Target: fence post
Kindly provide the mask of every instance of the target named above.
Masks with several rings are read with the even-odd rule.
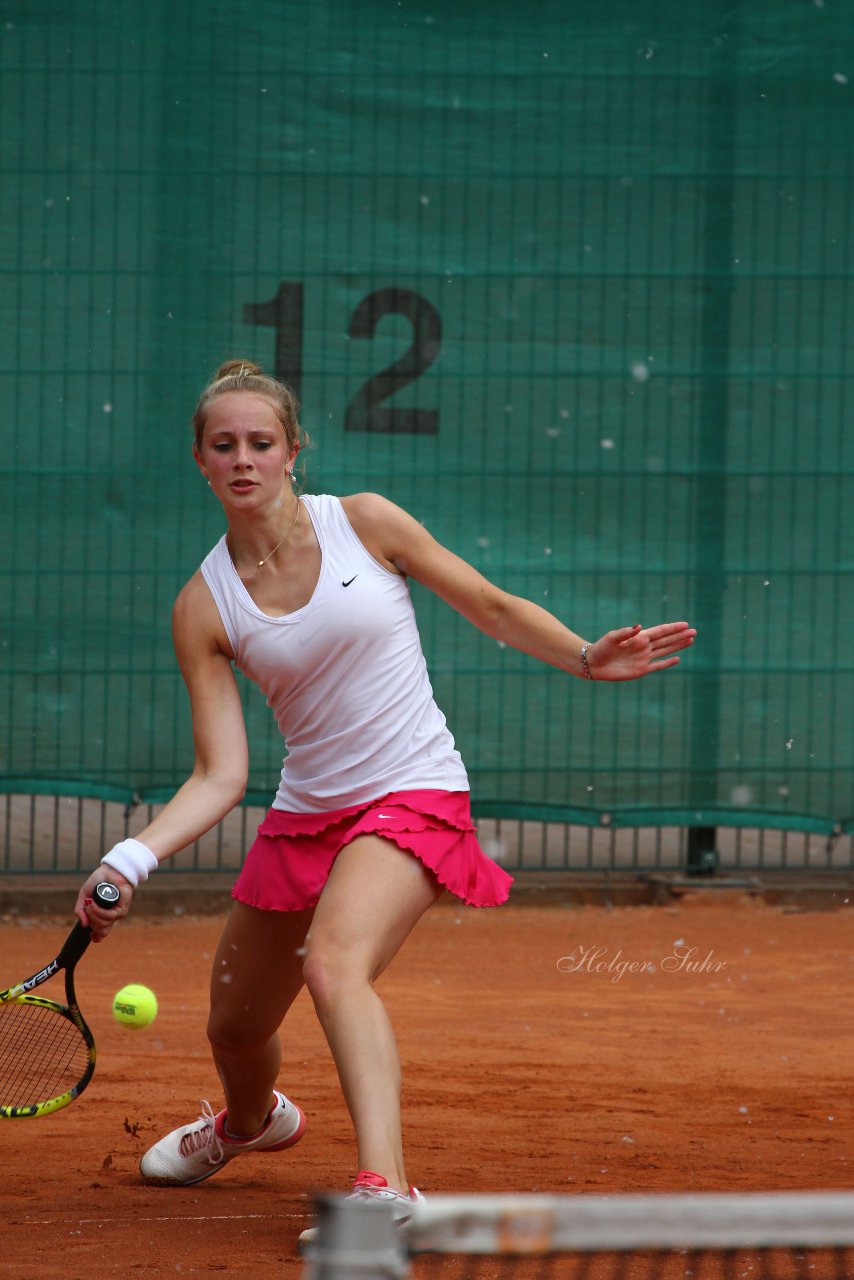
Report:
[[[688,836],[686,868],[686,873],[690,875],[713,875],[719,867],[719,854],[716,848],[716,828],[713,826],[689,827]]]
[[[730,414],[730,357],[733,289],[734,161],[737,91],[737,69],[727,40],[709,50],[706,152],[702,210],[702,265],[697,294],[700,368],[695,504],[696,588],[693,620],[702,635],[692,676],[692,703],[688,767],[695,791],[715,795],[715,776],[720,765],[721,671],[726,658],[723,636],[726,571],[727,452]],[[714,830],[702,827],[689,836],[688,872],[714,870],[703,863],[714,849]],[[734,4],[727,21],[738,22],[738,2]]]

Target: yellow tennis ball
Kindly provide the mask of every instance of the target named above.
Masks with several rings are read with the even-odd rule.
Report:
[[[158,1012],[157,1000],[153,992],[145,986],[137,984],[127,984],[114,996],[112,1008],[114,1018],[123,1025],[135,1029],[144,1028],[153,1022]]]

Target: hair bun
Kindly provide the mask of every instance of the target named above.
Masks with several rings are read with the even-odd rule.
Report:
[[[225,362],[218,369],[214,379],[215,382],[228,377],[255,376],[265,376],[261,367],[252,361],[232,359]]]

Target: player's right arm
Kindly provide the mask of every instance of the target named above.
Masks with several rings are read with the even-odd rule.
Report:
[[[190,698],[194,743],[194,769],[189,778],[153,822],[136,836],[161,860],[192,843],[222,819],[241,800],[245,792],[248,770],[248,748],[240,696],[231,662],[232,656],[217,608],[200,572],[196,574],[179,594],[173,610],[173,641],[177,658]]]
[[[232,656],[218,611],[201,574],[197,573],[178,595],[173,612],[173,640],[177,658],[190,697],[195,756],[193,772],[169,802],[147,827],[134,834],[160,861],[185,848],[218,823],[241,800],[245,792],[248,770],[248,748],[240,696],[231,662]],[[134,889],[116,870],[102,865],[89,877],[81,889],[76,906],[77,917],[92,924],[94,938],[104,937],[115,920],[126,914]],[[109,878],[119,885],[123,906],[103,917],[93,905],[84,906],[96,882]]]

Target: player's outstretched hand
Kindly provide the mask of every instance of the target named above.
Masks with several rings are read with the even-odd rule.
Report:
[[[636,679],[679,664],[678,652],[691,646],[697,633],[687,622],[671,622],[648,628],[639,625],[610,631],[588,647],[587,658],[591,674],[594,680],[621,681]]]

